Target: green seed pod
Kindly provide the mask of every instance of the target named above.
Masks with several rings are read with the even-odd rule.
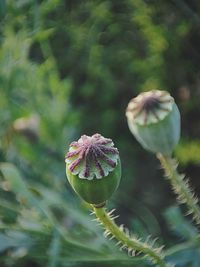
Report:
[[[87,202],[94,205],[98,206],[103,205],[108,198],[112,195],[117,188],[119,184],[121,177],[121,165],[118,151],[115,147],[111,139],[105,138],[99,134],[94,134],[92,137],[84,135],[76,142],[71,142],[69,150],[65,158],[66,166],[66,173],[68,180],[72,187],[79,196]]]
[[[130,101],[127,108],[126,113],[129,128],[132,133],[140,144],[146,149],[154,153],[162,153],[166,155],[171,155],[174,148],[178,142],[180,137],[180,114],[178,108],[173,99],[168,92],[164,91],[157,90],[153,90],[148,92],[144,92],[140,94],[135,98]]]

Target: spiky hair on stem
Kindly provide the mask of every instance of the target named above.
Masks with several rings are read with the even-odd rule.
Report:
[[[80,178],[90,180],[97,179],[101,179],[104,177],[108,176],[109,173],[114,170],[118,163],[119,158],[119,154],[118,150],[114,146],[114,144],[111,139],[105,138],[99,134],[95,134],[91,136],[84,135],[77,141],[71,143],[70,146],[69,151],[66,155],[65,160],[66,164],[68,164],[68,167],[72,174],[76,175]]]

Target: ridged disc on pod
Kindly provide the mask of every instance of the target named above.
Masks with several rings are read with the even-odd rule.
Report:
[[[121,177],[121,167],[119,155],[117,148],[115,148],[113,143],[111,139],[105,138],[99,134],[95,134],[92,136],[88,136],[84,135],[76,142],[71,142],[69,150],[65,158],[66,166],[66,172],[68,180],[75,192],[87,202],[91,204],[99,205],[107,200],[113,193],[117,188],[119,184]]]
[[[170,155],[178,142],[180,137],[180,114],[177,106],[174,101],[174,99],[168,92],[164,91],[156,90],[141,93],[130,101],[126,110],[126,114],[129,128],[132,133],[141,145],[146,149],[154,153],[162,153],[166,155]]]

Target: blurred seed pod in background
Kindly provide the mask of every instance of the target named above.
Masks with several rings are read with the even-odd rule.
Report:
[[[154,90],[142,93],[137,96],[130,101],[126,110],[126,115],[128,123],[129,128],[131,132],[135,137],[140,144],[146,149],[154,153],[162,153],[165,155],[171,155],[174,148],[179,141],[180,137],[180,114],[177,106],[172,96],[168,92],[159,90]]]

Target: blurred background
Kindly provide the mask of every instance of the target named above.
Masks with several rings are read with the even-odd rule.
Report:
[[[200,196],[200,67],[200,2],[196,0],[125,0],[84,1],[70,0],[0,0],[0,159],[1,163],[0,188],[0,267],[25,267],[91,266],[95,267],[118,266],[151,266],[140,258],[131,258],[119,251],[114,242],[105,240],[102,234],[102,229],[93,222],[88,205],[84,203],[73,193],[66,180],[64,157],[70,142],[79,138],[83,134],[91,135],[97,132],[112,139],[120,152],[123,174],[120,187],[108,204],[109,209],[115,207],[120,215],[116,223],[123,223],[144,239],[149,235],[159,238],[158,243],[165,245],[169,259],[179,266],[199,266],[200,258],[200,250],[189,246],[191,240],[197,235],[196,230],[190,223],[190,217],[184,218],[184,208],[177,206],[175,198],[155,156],[143,150],[128,130],[125,114],[125,110],[129,100],[141,92],[153,89],[168,90],[175,99],[180,109],[182,120],[182,138],[174,154],[180,162],[179,170],[186,173],[195,189],[196,194]]]

